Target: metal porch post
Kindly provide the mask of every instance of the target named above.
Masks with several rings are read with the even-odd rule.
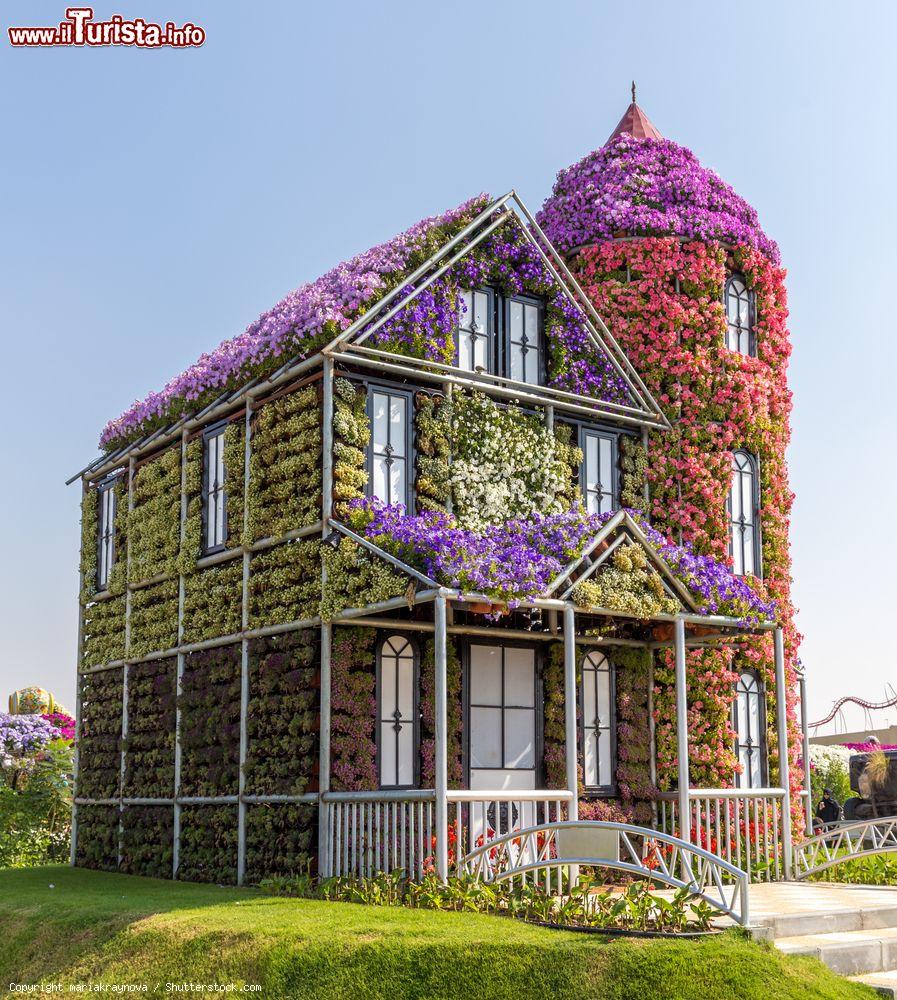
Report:
[[[332,627],[329,623],[321,623],[320,643],[319,742],[318,845],[318,873],[326,877],[332,874],[330,853],[328,813],[325,798],[330,786],[331,742],[331,662]],[[334,409],[333,386],[334,376],[332,359],[325,358],[323,368],[322,403],[322,510],[321,533],[322,540],[329,535],[333,500],[333,427]],[[322,560],[321,581],[322,593],[326,582],[326,571]]]
[[[565,673],[565,716],[566,758],[566,779],[568,791],[574,795],[568,807],[568,820],[578,820],[578,789],[577,766],[578,761],[577,728],[576,654],[575,639],[575,608],[569,604],[564,607],[564,651]]]
[[[434,603],[435,634],[434,638],[435,684],[435,783],[436,860],[437,874],[442,883],[448,878],[448,811],[447,792],[448,788],[447,767],[447,647],[446,597],[437,596]]]
[[[691,842],[691,822],[689,792],[690,785],[687,710],[685,623],[681,617],[677,617],[674,624],[675,672],[677,735],[678,781],[679,838],[687,842]],[[691,881],[692,876],[687,859],[682,857],[683,879]]]
[[[801,668],[799,675],[799,692],[801,708],[802,751],[804,774],[804,786],[806,793],[804,799],[806,831],[805,836],[811,835],[813,830],[813,807],[811,783],[811,774],[807,712],[806,672]]]
[[[779,782],[785,794],[782,800],[782,837],[784,880],[790,880],[792,872],[792,844],[790,778],[789,773],[787,719],[787,690],[785,678],[784,645],[783,633],[781,627],[777,627],[774,632],[774,652],[776,687],[776,704],[779,769]]]

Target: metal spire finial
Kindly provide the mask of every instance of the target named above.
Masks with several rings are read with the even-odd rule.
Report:
[[[634,79],[631,84],[632,102],[634,105],[636,102],[636,84]]]

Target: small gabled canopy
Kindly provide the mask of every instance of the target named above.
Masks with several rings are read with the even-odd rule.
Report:
[[[681,605],[683,609],[696,614],[699,610],[697,603],[689,590],[673,573],[669,566],[649,540],[640,526],[627,511],[621,510],[614,515],[595,536],[579,557],[571,561],[549,586],[544,596],[550,598],[569,599],[577,585],[587,580],[599,571],[620,545],[632,543],[643,550],[650,565],[660,578],[667,594]]]

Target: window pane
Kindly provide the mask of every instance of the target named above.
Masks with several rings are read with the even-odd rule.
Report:
[[[510,304],[510,333],[512,342],[520,342],[524,333],[524,307],[522,302],[512,300]]]
[[[598,753],[599,767],[597,784],[601,786],[607,786],[612,784],[613,780],[613,776],[611,770],[612,759],[611,754],[611,734],[610,730],[606,729],[600,731],[598,742]]]
[[[402,396],[390,396],[390,431],[389,442],[394,454],[401,457],[405,457],[406,399]]]
[[[389,491],[386,499],[391,504],[404,504],[406,501],[406,469],[404,460],[393,457],[392,462],[389,466]]]
[[[383,456],[375,456],[373,460],[372,495],[385,502],[389,501],[389,467]]]
[[[462,290],[460,294],[459,313],[459,327],[463,329],[469,329],[474,320],[472,300],[472,292],[469,290]]]
[[[403,720],[409,720],[413,719],[414,687],[414,659],[409,656],[403,656],[398,659],[398,709]]]
[[[754,551],[755,553],[754,531],[753,527],[749,525],[745,525],[742,532],[743,560],[743,575],[750,575],[755,573],[755,564]]]
[[[505,730],[505,757],[504,766],[508,768],[530,768],[535,766],[535,712],[531,709],[506,709],[504,718]]]
[[[512,706],[534,706],[535,669],[533,650],[508,647],[505,650],[505,704]]]
[[[598,743],[597,736],[594,730],[587,730],[585,735],[583,760],[584,762],[584,781],[587,786],[595,786],[599,784],[598,765]]]
[[[412,785],[414,781],[414,753],[413,728],[411,724],[404,724],[398,736],[398,778],[397,783],[401,785]]]
[[[397,784],[396,734],[392,723],[382,722],[380,728],[380,781],[383,786],[390,786]]]
[[[389,443],[388,413],[389,407],[389,396],[379,392],[374,392],[372,408],[372,438],[375,452],[383,451]]]
[[[501,705],[501,647],[475,645],[471,647],[470,678],[470,700],[471,704]]]
[[[476,292],[474,296],[474,319],[476,327],[478,333],[485,335],[489,333],[489,313],[488,309],[489,297],[485,292]]]
[[[595,671],[584,663],[583,670],[583,721],[586,731],[594,728],[598,721],[598,705],[595,678]]]
[[[498,768],[502,767],[501,750],[501,708],[491,708],[471,707],[470,712],[470,723],[471,727],[470,746],[471,767],[489,767]]]

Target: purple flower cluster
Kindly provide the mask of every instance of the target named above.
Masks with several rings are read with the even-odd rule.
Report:
[[[425,219],[401,234],[337,266],[318,279],[293,291],[236,337],[226,341],[169,382],[162,390],[134,403],[126,412],[106,425],[100,439],[100,448],[113,448],[147,429],[183,414],[187,408],[255,373],[265,363],[289,354],[310,353],[335,334],[347,328],[366,309],[390,289],[411,266],[422,261],[489,203],[484,193],[439,216]]]
[[[638,139],[624,133],[558,174],[553,190],[537,217],[548,238],[564,252],[611,238],[620,230],[635,235],[670,235],[690,239],[746,244],[762,251],[775,263],[780,261],[778,246],[762,232],[756,211],[712,171],[702,166],[693,152],[667,139]]]
[[[572,560],[576,558],[613,514],[589,515],[577,510],[551,515],[534,514],[529,520],[510,520],[477,533],[461,528],[450,514],[435,512],[407,515],[402,505],[385,505],[375,498],[351,501],[352,523],[363,535],[441,583],[462,591],[483,593],[510,603],[544,595],[552,579]],[[696,555],[689,547],[674,544],[631,512],[674,574],[700,600],[702,614],[724,613],[751,622],[775,618],[775,602],[762,600],[745,580],[710,557]]]
[[[21,757],[41,749],[54,739],[58,739],[62,735],[59,729],[39,715],[14,715],[0,712],[0,751],[4,756]]]

